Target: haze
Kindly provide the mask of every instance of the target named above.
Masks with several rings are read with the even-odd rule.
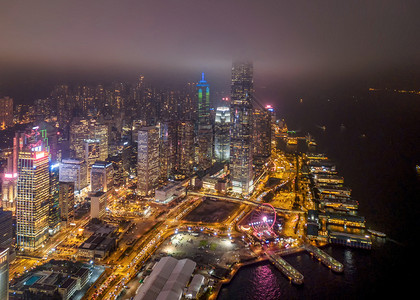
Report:
[[[55,74],[96,74],[100,75],[141,74],[166,77],[175,81],[196,80],[202,71],[209,73],[209,80],[220,83],[229,81],[231,61],[238,58],[246,58],[254,61],[256,87],[277,86],[282,83],[304,78],[332,78],[382,73],[391,70],[404,70],[419,64],[420,32],[419,1],[282,1],[214,0],[210,1],[192,0],[146,1],[51,1],[39,0],[35,1],[2,1],[0,12],[0,62],[2,77],[7,79],[10,74],[21,74],[27,72]]]

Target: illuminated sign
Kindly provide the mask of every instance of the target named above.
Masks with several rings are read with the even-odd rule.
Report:
[[[45,152],[37,152],[35,155],[35,159],[39,159],[44,157],[45,156]]]
[[[16,173],[12,173],[14,174],[10,173],[7,173],[3,176],[6,178],[15,178],[19,175]]]

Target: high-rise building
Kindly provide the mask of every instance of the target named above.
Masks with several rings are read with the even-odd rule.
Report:
[[[0,98],[0,130],[7,129],[5,128],[13,126],[13,115],[14,117],[13,108],[13,99],[8,97],[2,97],[4,98]]]
[[[204,170],[208,168],[212,165],[212,161],[213,139],[213,135],[211,122],[210,115],[210,93],[209,86],[204,77],[204,73],[202,73],[202,79],[197,85],[198,113],[198,118],[197,141],[198,146],[197,153],[197,169]]]
[[[97,122],[93,122],[91,123],[90,132],[90,138],[94,139],[99,140],[99,160],[105,161],[108,157],[108,147],[109,133],[109,129],[107,125],[98,123]]]
[[[178,123],[177,134],[177,148],[176,171],[177,175],[189,176],[193,173],[194,159],[194,125],[192,121],[182,121]]]
[[[260,166],[264,164],[271,154],[271,115],[269,111],[264,109],[255,108],[253,112],[253,156],[254,164]]]
[[[10,211],[5,211],[0,208],[0,248],[11,248],[13,240],[12,221],[12,212]]]
[[[49,215],[49,231],[50,235],[53,235],[59,231],[61,226],[59,206],[59,163],[50,166],[50,177],[49,175],[50,183],[50,192]]]
[[[91,168],[92,166],[95,162],[100,160],[100,140],[96,139],[88,139],[84,141],[85,149],[85,155],[84,159],[86,163],[87,167],[87,180],[88,186],[91,182]]]
[[[87,168],[86,164],[83,159],[62,159],[60,164],[59,175],[59,182],[73,182],[75,191],[77,194],[87,186]]]
[[[96,192],[100,191],[105,192],[111,191],[113,184],[113,164],[103,161],[96,161],[91,168],[91,191]]]
[[[84,119],[78,119],[73,120],[70,127],[70,150],[72,158],[84,159],[85,155],[85,148],[84,141],[90,138],[89,124],[88,120]]]
[[[48,237],[49,221],[50,190],[49,171],[49,161],[48,152],[44,151],[42,142],[35,140],[40,136],[36,134],[36,129],[30,136],[26,138],[26,143],[19,152],[18,161],[18,173],[16,211],[16,223],[17,245],[20,249],[29,250],[37,250]]]
[[[1,183],[2,192],[1,205],[5,210],[9,210],[14,211],[15,209],[15,201],[17,190],[17,170],[18,169],[14,170],[13,161],[13,156],[14,148],[11,153],[7,157],[6,164],[3,175],[1,173],[2,178]]]
[[[7,248],[1,248],[0,246],[0,299],[4,300],[8,300],[9,298],[9,258],[8,260],[9,249]]]
[[[155,189],[158,185],[160,172],[159,163],[159,128],[155,126],[150,126],[148,127],[144,127],[139,129],[138,134],[138,161],[137,165],[138,169],[137,171],[138,177],[138,193],[142,196],[147,196],[153,194]]]
[[[106,213],[107,197],[108,194],[104,192],[100,191],[90,195],[91,203],[91,218],[95,218],[100,219],[104,217]]]
[[[230,158],[230,125],[231,121],[230,114],[230,108],[227,106],[221,106],[216,108],[215,123],[214,146],[214,156],[217,162],[229,162]]]
[[[230,167],[232,186],[234,192],[240,193],[246,195],[252,192],[253,186],[252,144],[252,105],[251,101],[253,92],[253,67],[251,63],[234,62],[232,68],[231,99],[231,132],[230,155]]]
[[[108,156],[108,144],[109,130],[108,126],[103,124],[99,124],[96,120],[90,120],[77,118],[73,120],[73,121],[70,127],[70,144],[71,156],[72,158],[85,159],[85,141],[90,139],[99,140],[99,160],[106,160]]]
[[[167,121],[159,124],[160,131],[160,175],[163,181],[168,179],[173,173],[176,163],[177,138],[177,121]]]
[[[73,221],[74,217],[74,183],[72,182],[59,182],[59,200],[60,214],[60,218],[63,224],[63,226],[67,226]]]

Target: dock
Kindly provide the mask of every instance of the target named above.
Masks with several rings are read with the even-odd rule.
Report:
[[[330,268],[332,270],[339,273],[343,272],[343,264],[342,264],[320,249],[310,244],[306,243],[304,246],[305,250],[320,261],[326,266]]]
[[[304,276],[294,268],[287,262],[277,254],[275,253],[267,253],[267,255],[270,261],[287,277],[292,281],[291,282],[298,285],[303,284],[304,278]]]

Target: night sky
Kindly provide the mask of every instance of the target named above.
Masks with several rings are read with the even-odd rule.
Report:
[[[229,81],[232,60],[245,58],[254,61],[256,87],[269,88],[285,85],[300,85],[305,80],[322,78],[326,81],[337,78],[368,76],[416,69],[420,62],[420,1],[341,1],[221,0],[160,0],[82,1],[2,1],[0,12],[0,72],[3,88],[20,74],[79,74],[95,74],[115,76],[119,74],[140,74],[167,77],[179,82],[197,80],[202,71],[207,72],[209,81],[218,84]]]

